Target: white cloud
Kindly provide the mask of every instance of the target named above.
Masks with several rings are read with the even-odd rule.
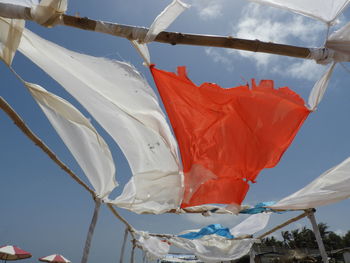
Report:
[[[218,50],[214,48],[210,47],[209,48],[205,48],[205,54],[212,58],[215,63],[221,63],[227,66],[228,71],[233,71],[234,68],[233,67],[232,59],[228,58],[226,53],[226,56],[225,56]]]
[[[322,34],[325,30],[325,26],[317,21],[313,21],[298,15],[291,15],[287,12],[272,8],[251,3],[244,8],[242,12],[242,15],[238,23],[232,26],[232,34],[238,38],[253,39],[259,39],[260,41],[280,43],[306,43],[307,46],[313,46],[326,34]],[[250,52],[238,51],[239,55],[249,58],[257,62],[258,66],[266,67],[272,62],[277,59],[277,56],[266,54],[257,54]],[[238,53],[231,50],[229,53]]]
[[[200,0],[202,1],[197,1],[193,2],[192,6],[197,10],[199,16],[202,20],[206,20],[213,19],[220,17],[224,14],[222,13],[223,9],[223,5],[222,1],[218,0]]]
[[[320,78],[321,75],[325,69],[324,66],[322,66],[311,60],[304,60],[300,62],[291,63],[288,65],[282,67],[280,66],[275,66],[272,70],[274,71],[273,72],[277,73],[282,76],[286,76],[291,77],[297,79],[303,79],[311,81],[315,81]]]

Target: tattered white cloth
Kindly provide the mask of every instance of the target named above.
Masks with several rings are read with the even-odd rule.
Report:
[[[32,19],[41,24],[53,24],[57,18],[59,14],[64,13],[67,9],[67,0],[42,0],[39,5],[37,0],[0,0],[0,4],[6,4],[0,8],[0,27],[0,57],[7,65],[11,65],[13,58],[18,47],[25,24],[25,19]],[[26,14],[25,7],[31,7],[30,14]],[[19,18],[17,19],[11,19],[13,18]]]
[[[312,208],[337,202],[346,199],[350,197],[350,157],[338,165],[327,171],[313,181],[305,187],[291,195],[284,198],[269,208],[276,209],[282,209],[286,210],[293,209],[305,209]]]
[[[164,258],[169,252],[170,248],[170,246],[168,242],[157,237],[154,237],[150,236],[145,232],[139,232],[140,237],[138,241],[139,245],[141,245],[144,252],[145,250],[146,254],[146,255],[149,260],[153,260],[160,259]]]
[[[2,3],[16,5],[27,7],[31,7],[38,4],[39,2],[39,0],[0,0],[0,3]]]
[[[214,234],[206,235],[197,239],[190,239],[178,237],[171,237],[169,240],[171,244],[184,249],[192,253],[205,262],[213,262],[235,260],[249,253],[251,247],[257,240],[252,238],[242,239],[230,239]],[[231,234],[237,237],[245,235],[252,235],[262,230],[267,226],[271,213],[261,213],[259,214],[251,215],[236,226],[230,229]],[[181,233],[187,233],[197,230],[187,230]]]
[[[200,239],[192,240],[187,239],[178,237],[173,237],[168,240],[172,243],[171,244],[188,251],[198,256],[198,258],[206,262],[214,262],[227,261],[237,259],[249,253],[251,246],[257,241],[254,239],[245,239],[237,240],[233,239],[231,240],[220,236],[214,235],[209,236],[205,236]]]
[[[159,105],[157,97],[144,78],[129,64],[118,61],[90,56],[71,51],[41,38],[28,30],[25,29],[19,48],[21,52],[40,67],[58,82],[84,106],[90,113],[112,137],[118,144],[129,162],[133,176],[124,189],[123,193],[115,200],[110,202],[137,213],[161,213],[178,207],[181,200],[182,188],[180,170],[178,158],[177,145]]]
[[[7,65],[11,65],[14,56],[18,47],[25,24],[25,20],[9,19],[0,17],[0,57]]]
[[[75,158],[89,180],[99,198],[106,197],[117,185],[115,178],[115,168],[112,156],[108,146],[89,121],[75,107],[65,100],[47,91],[38,85],[26,82],[26,86],[49,120],[72,154]]]
[[[235,236],[236,237],[244,235],[252,235],[264,229],[267,225],[269,221],[271,214],[270,212],[266,213],[261,213],[252,215],[247,218],[239,224],[234,227],[230,229],[231,234]]]

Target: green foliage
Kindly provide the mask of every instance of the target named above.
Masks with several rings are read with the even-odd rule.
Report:
[[[274,237],[267,237],[262,240],[262,244],[268,246],[272,246],[288,248],[295,249],[302,248],[317,249],[318,247],[315,236],[312,230],[305,227],[301,229],[296,229],[289,231],[281,231],[282,241],[278,240]],[[340,236],[332,231],[328,231],[329,227],[324,223],[319,223],[318,225],[325,247],[327,251],[338,249],[345,247],[350,247],[350,231],[348,231],[344,237]]]

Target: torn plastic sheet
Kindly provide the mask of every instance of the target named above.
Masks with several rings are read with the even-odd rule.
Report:
[[[330,204],[346,199],[350,197],[350,157],[343,161],[343,162],[327,171],[321,175],[309,184],[303,188],[296,192],[284,198],[275,204],[269,207],[273,209],[282,209],[286,210],[301,209],[307,209]]]
[[[145,232],[137,232],[140,236],[139,240],[138,238],[138,242],[142,247],[143,251],[145,251],[148,259],[151,260],[161,259],[165,257],[169,252],[170,248],[170,246],[168,242],[157,237],[154,237],[150,236]]]
[[[117,185],[115,178],[115,168],[112,156],[108,146],[92,125],[88,119],[83,116],[83,114],[67,101],[47,91],[38,85],[30,83],[24,83],[49,120],[82,169],[89,180],[99,198],[105,198]]]
[[[184,3],[179,0],[175,0],[165,8],[155,19],[144,37],[145,32],[143,28],[140,29],[136,28],[132,33],[133,36],[140,40],[131,40],[132,43],[148,66],[151,63],[150,56],[147,45],[146,44],[153,41],[161,31],[163,31],[183,12],[191,6]]]
[[[192,240],[187,239],[178,237],[172,237],[168,240],[175,246],[186,250],[194,254],[201,260],[205,262],[215,262],[234,260],[239,258],[249,253],[252,246],[256,240],[254,239],[242,239],[238,240],[232,239],[227,239],[223,237],[215,235],[211,235],[209,236],[205,236],[200,239]]]
[[[25,25],[25,20],[9,19],[0,17],[0,58],[9,66],[11,65],[17,49],[19,45],[22,33]]]
[[[267,213],[261,213],[253,215],[250,216],[243,221],[241,223],[230,229],[231,234],[237,237],[239,236],[246,235],[252,235],[264,229],[267,225],[269,221],[271,213],[269,212]]]
[[[178,162],[177,145],[159,105],[156,95],[143,77],[130,64],[110,59],[93,57],[68,50],[44,39],[25,29],[19,48],[21,52],[39,66],[59,83],[80,102],[112,137],[118,144],[128,160],[133,176],[124,188],[123,193],[111,202],[120,207],[139,213],[161,213],[178,207],[182,197],[182,179]]]
[[[152,65],[150,68],[157,87],[161,96],[179,144],[184,168],[185,184],[185,192],[181,208],[206,204],[228,204],[231,211],[235,210],[239,213],[239,207],[249,188],[249,181],[254,181],[262,169],[274,167],[287,149],[310,112],[305,106],[304,100],[297,94],[286,87],[274,89],[272,80],[263,80],[257,85],[253,79],[251,89],[248,85],[225,89],[213,83],[204,83],[198,87],[186,76],[185,67],[179,67],[177,74],[158,69]]]

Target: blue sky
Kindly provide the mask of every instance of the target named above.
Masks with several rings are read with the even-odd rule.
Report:
[[[36,262],[36,258],[55,253],[61,253],[74,262],[79,262],[94,207],[90,195],[67,175],[18,130],[4,113],[0,112],[1,133],[0,144],[1,189],[0,194],[0,244],[15,244],[33,253],[33,258],[24,262]],[[280,199],[304,186],[323,172],[336,165],[349,156],[350,142],[348,138],[350,131],[348,116],[350,105],[349,73],[338,65],[332,77],[329,88],[317,111],[310,115],[291,146],[276,167],[262,172],[246,197],[245,203],[249,204]],[[186,65],[191,79],[196,83],[214,82],[224,87],[238,86],[252,79],[274,79],[276,87],[289,86],[306,100],[313,85],[325,68],[310,61],[213,48],[186,46],[174,46],[152,42],[149,46],[153,63],[164,70],[173,71],[179,65]],[[312,47],[322,46],[327,31],[322,24],[298,15],[294,15],[271,8],[263,7],[241,0],[192,0],[192,7],[181,15],[170,27],[169,31],[207,34],[228,35]],[[154,85],[147,68],[143,67],[141,58],[127,40],[92,32],[88,32],[61,26],[49,29],[28,22],[26,27],[45,38],[75,51],[127,61],[135,65],[144,75],[150,84]],[[31,96],[5,65],[0,64],[2,83],[0,93],[22,117],[31,129],[77,174],[86,181],[82,172]],[[110,1],[76,0],[69,3],[68,14],[78,14],[95,19],[140,26],[149,26],[157,15],[171,1],[150,0]],[[222,223],[230,227],[243,220],[244,216],[215,216],[208,219],[198,215],[137,215],[120,209],[121,214],[139,230],[162,233],[177,233],[186,229],[197,228],[212,223]],[[124,226],[116,220],[107,208],[103,207],[96,229],[89,262],[110,262],[118,260],[124,230]],[[53,80],[18,52],[12,66],[25,80],[42,85],[46,89],[67,99],[89,117],[87,112]],[[349,216],[349,199],[339,203],[319,208],[316,215],[318,221],[327,223],[333,231],[343,234],[350,229]],[[114,142],[93,120],[94,125],[110,146],[117,167],[117,179],[122,186],[112,194],[117,195],[131,175],[127,162]],[[268,229],[299,213],[287,213],[283,215],[273,215]],[[294,228],[309,224],[305,219],[289,227]],[[340,23],[344,24],[350,17],[349,12],[340,17]]]

